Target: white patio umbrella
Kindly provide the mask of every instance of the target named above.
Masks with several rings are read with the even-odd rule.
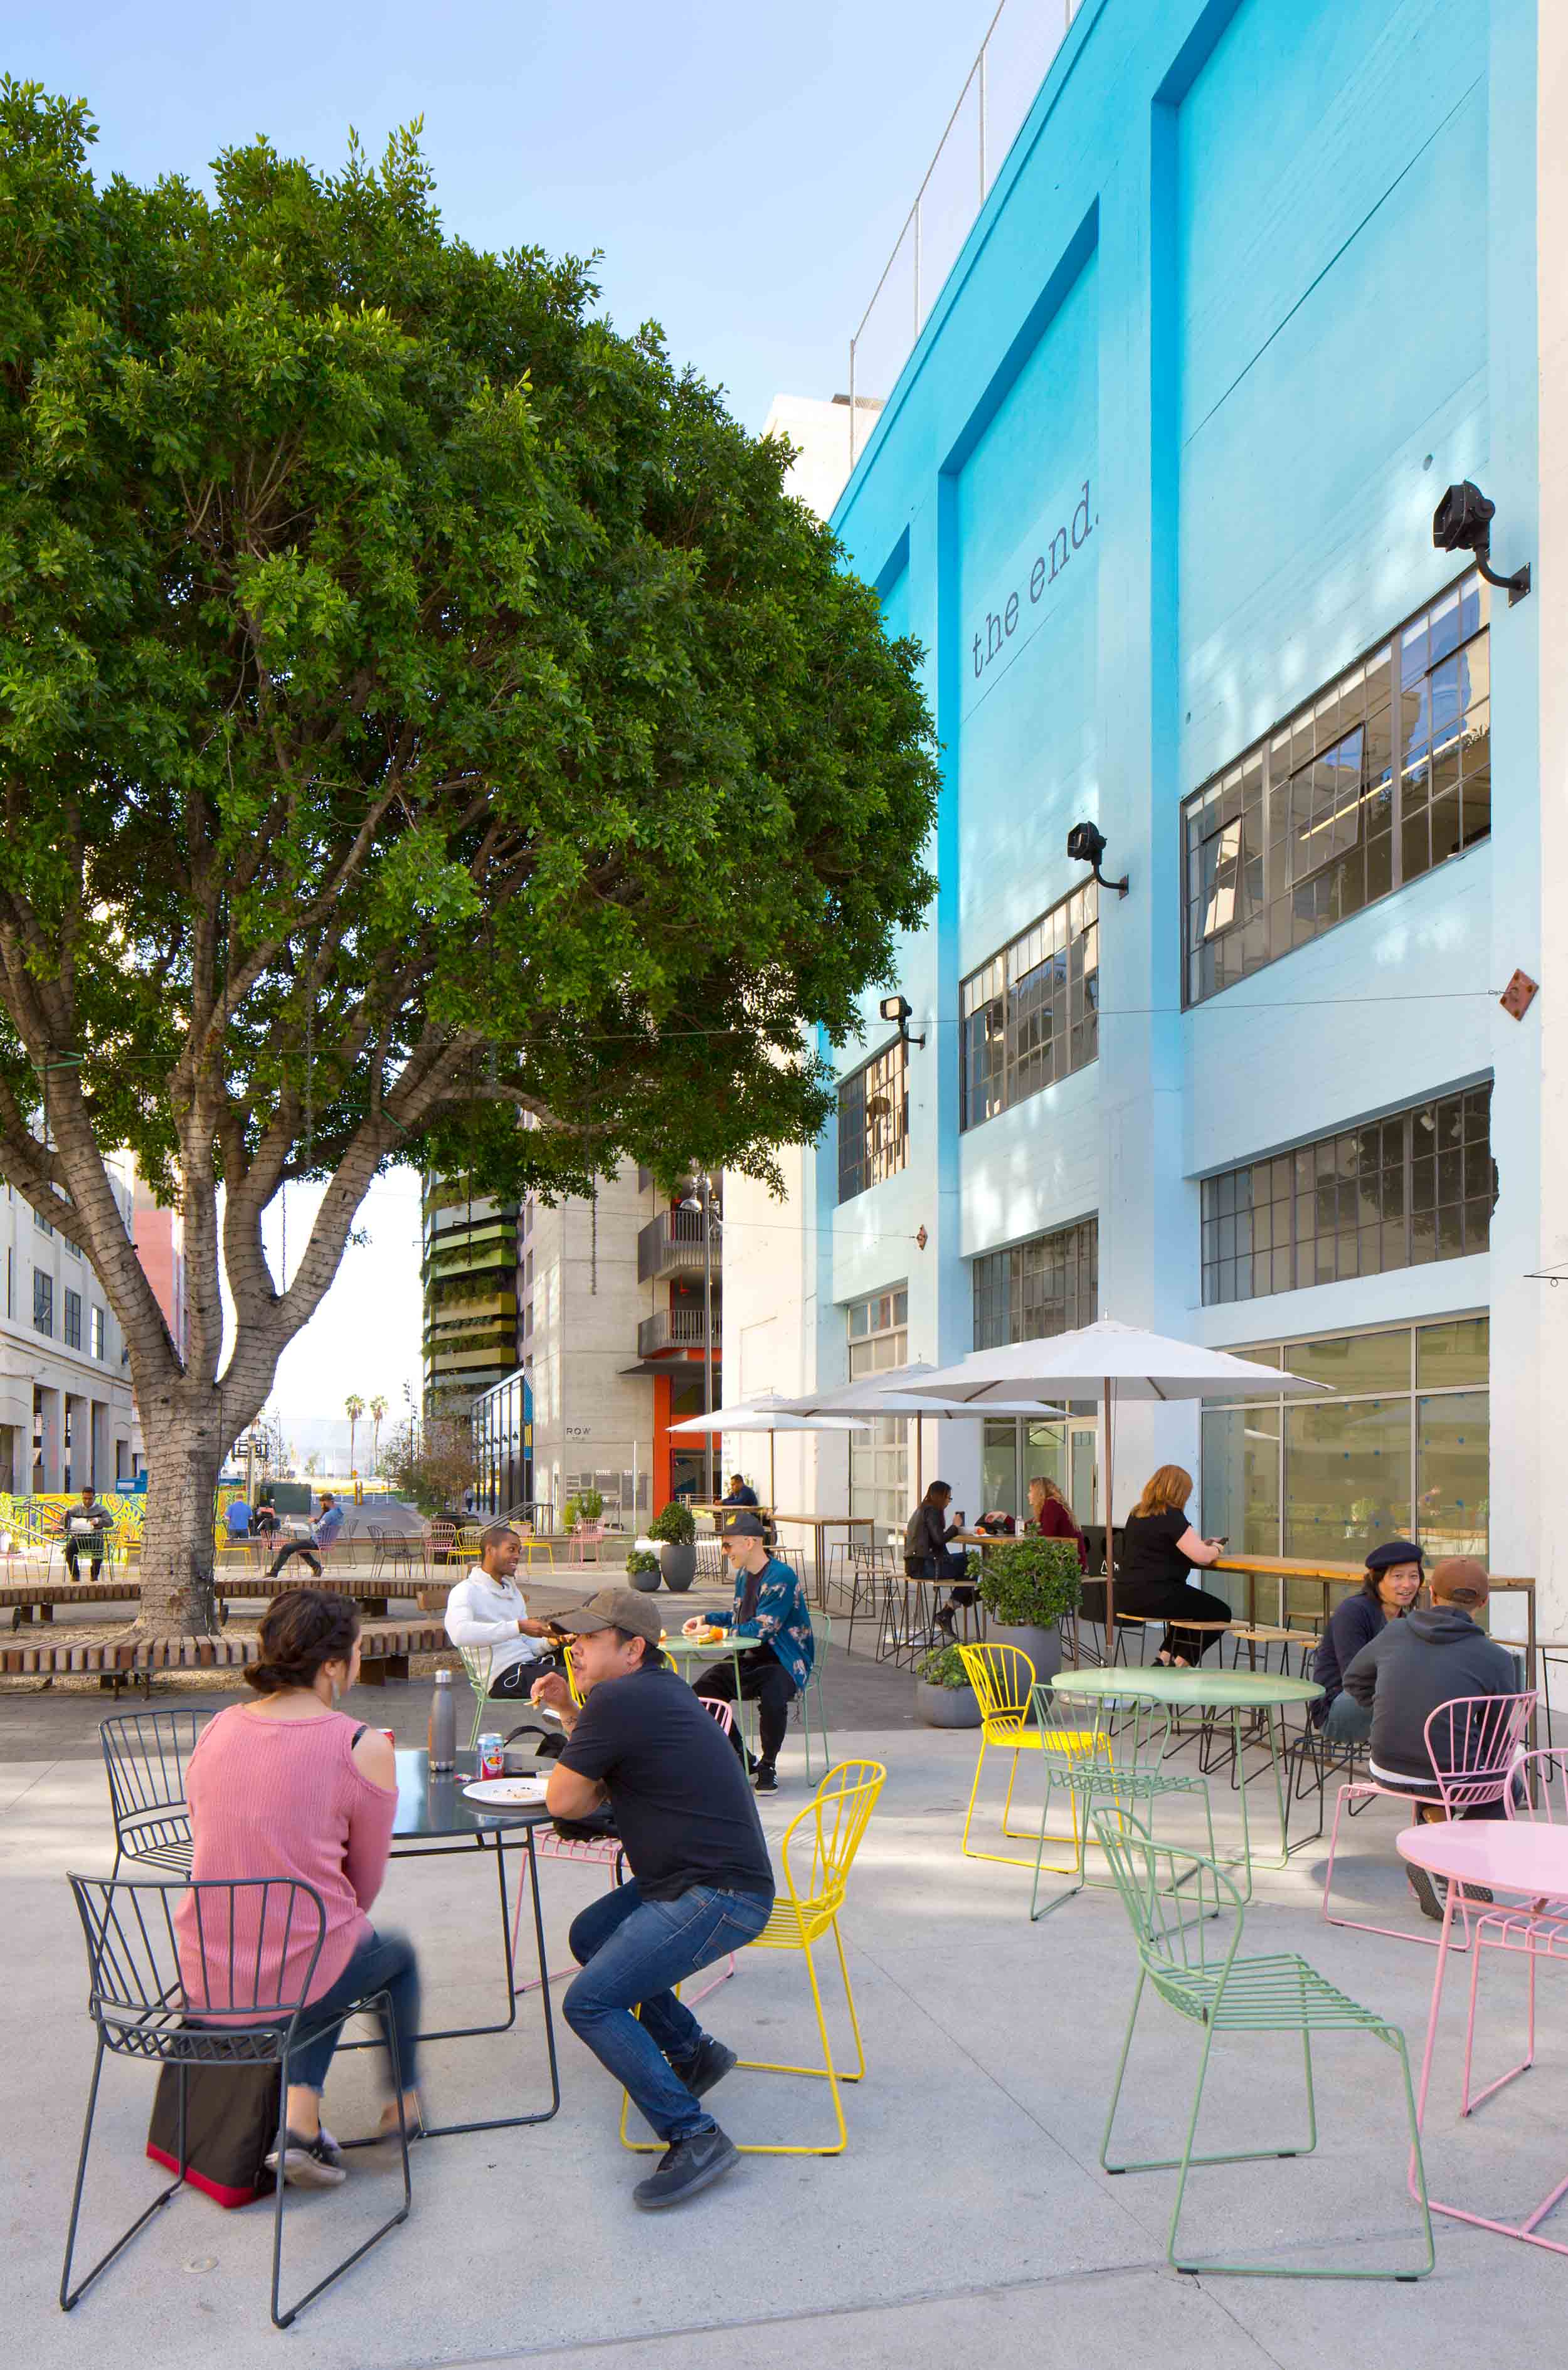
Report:
[[[769,1438],[769,1507],[775,1502],[775,1489],[773,1436],[778,1432],[836,1432],[865,1431],[870,1428],[869,1420],[849,1415],[812,1417],[799,1413],[794,1404],[774,1394],[762,1394],[752,1400],[713,1409],[707,1414],[684,1420],[668,1427],[672,1433],[767,1432]]]
[[[967,1402],[915,1396],[914,1386],[937,1372],[931,1362],[916,1362],[813,1395],[803,1395],[790,1402],[801,1415],[828,1415],[856,1411],[863,1415],[901,1417],[916,1421],[917,1497],[923,1495],[923,1443],[920,1426],[926,1421],[979,1421],[986,1416],[1017,1417],[1040,1421],[1066,1415],[1065,1408],[1044,1406],[1032,1398],[975,1406]]]
[[[1113,1584],[1113,1409],[1117,1400],[1162,1401],[1250,1398],[1306,1394],[1327,1386],[1218,1351],[1157,1334],[1108,1317],[1074,1331],[976,1352],[956,1365],[937,1369],[910,1386],[914,1396],[963,1402],[981,1411],[999,1402],[1101,1397],[1102,1403],[1105,1445],[1106,1576],[1106,1638],[1108,1657],[1112,1648],[1114,1618]]]

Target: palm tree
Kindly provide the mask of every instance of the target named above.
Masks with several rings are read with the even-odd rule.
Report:
[[[387,1410],[387,1401],[384,1396],[377,1394],[370,1398],[368,1405],[374,1426],[373,1440],[373,1474],[378,1469],[379,1447],[379,1432]]]
[[[350,1474],[354,1470],[354,1451],[357,1424],[365,1413],[365,1401],[356,1393],[351,1393],[345,1399],[345,1411],[351,1425]]]

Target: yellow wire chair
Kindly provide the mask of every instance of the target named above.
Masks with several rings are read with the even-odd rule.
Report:
[[[866,2072],[864,2046],[837,1919],[847,1893],[849,1873],[886,1776],[885,1766],[873,1760],[842,1763],[824,1775],[812,1801],[793,1819],[779,1845],[784,1881],[766,1927],[745,1948],[800,1953],[804,1959],[824,2057],[821,2066],[741,2058],[737,2069],[771,2072],[827,2080],[833,2100],[836,2135],[833,2142],[807,2144],[737,2143],[740,2153],[790,2156],[829,2156],[842,2153],[848,2144],[839,2084],[859,2081]],[[812,1945],[830,1932],[836,1947],[856,2053],[854,2071],[836,2067]],[[621,2145],[634,2152],[661,2153],[668,2144],[660,2139],[635,2141],[628,2138],[628,2097],[623,2090],[619,2127]],[[810,1824],[811,1863],[798,1877],[792,1856],[799,1834]]]
[[[1020,1649],[1001,1643],[959,1644],[958,1651],[982,1711],[982,1738],[963,1831],[962,1848],[965,1857],[1037,1870],[1041,1866],[1066,1875],[1076,1868],[1080,1848],[1077,1793],[1069,1793],[1071,1833],[1050,1835],[1032,1828],[1015,1830],[1008,1823],[1021,1754],[1047,1749],[1056,1756],[1100,1754],[1111,1760],[1110,1740],[1092,1730],[1045,1728],[1034,1722],[1030,1703],[1037,1682],[1032,1660]],[[1035,1843],[1036,1852],[1028,1858],[979,1850],[971,1845],[970,1835],[986,1755],[993,1747],[1011,1755],[1001,1827],[1004,1837]],[[1046,1841],[1069,1844],[1075,1858],[1064,1866],[1042,1862],[1040,1853]]]

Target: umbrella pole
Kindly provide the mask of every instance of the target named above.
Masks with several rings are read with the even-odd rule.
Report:
[[[917,1416],[914,1420],[917,1455],[917,1502],[923,1499],[923,1442],[922,1421]]]
[[[1111,1380],[1106,1376],[1103,1381],[1103,1421],[1105,1440],[1106,1587],[1105,1612],[1106,1664],[1109,1668],[1114,1661],[1114,1578],[1112,1418],[1113,1409]]]
[[[776,1505],[775,1451],[776,1433],[770,1429],[768,1433],[769,1444],[769,1514],[771,1515]]]

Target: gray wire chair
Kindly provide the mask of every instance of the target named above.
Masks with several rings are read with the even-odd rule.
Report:
[[[188,1875],[191,1865],[191,1839],[185,1783],[185,1770],[199,1737],[214,1714],[211,1707],[193,1708],[116,1716],[100,1722],[100,1742],[106,1766],[116,1840],[115,1876],[123,1858]]]
[[[187,2165],[186,2085],[190,2067],[240,2069],[274,2064],[281,2070],[271,2301],[272,2325],[286,2329],[301,2310],[409,2215],[411,2184],[401,2073],[387,1994],[379,1991],[333,2013],[330,2021],[381,2009],[398,2119],[404,2195],[399,2209],[285,2310],[281,2308],[287,2091],[291,2052],[314,2031],[306,2001],[325,1934],[325,1906],[313,1888],[294,1881],[268,1879],[179,1881],[164,1879],[99,1879],[68,1875],[86,1939],[89,1972],[89,2011],[97,2029],[97,2041],[58,2299],[67,2312],[149,2220],[185,2183]],[[178,2071],[177,2174],[73,2287],[71,2276],[103,2060],[109,2054]],[[289,1950],[308,1954],[304,1973],[283,1999],[265,1997],[259,1971],[268,1958]],[[202,1973],[199,1998],[192,1996],[182,1973],[175,1909],[191,1903]]]

